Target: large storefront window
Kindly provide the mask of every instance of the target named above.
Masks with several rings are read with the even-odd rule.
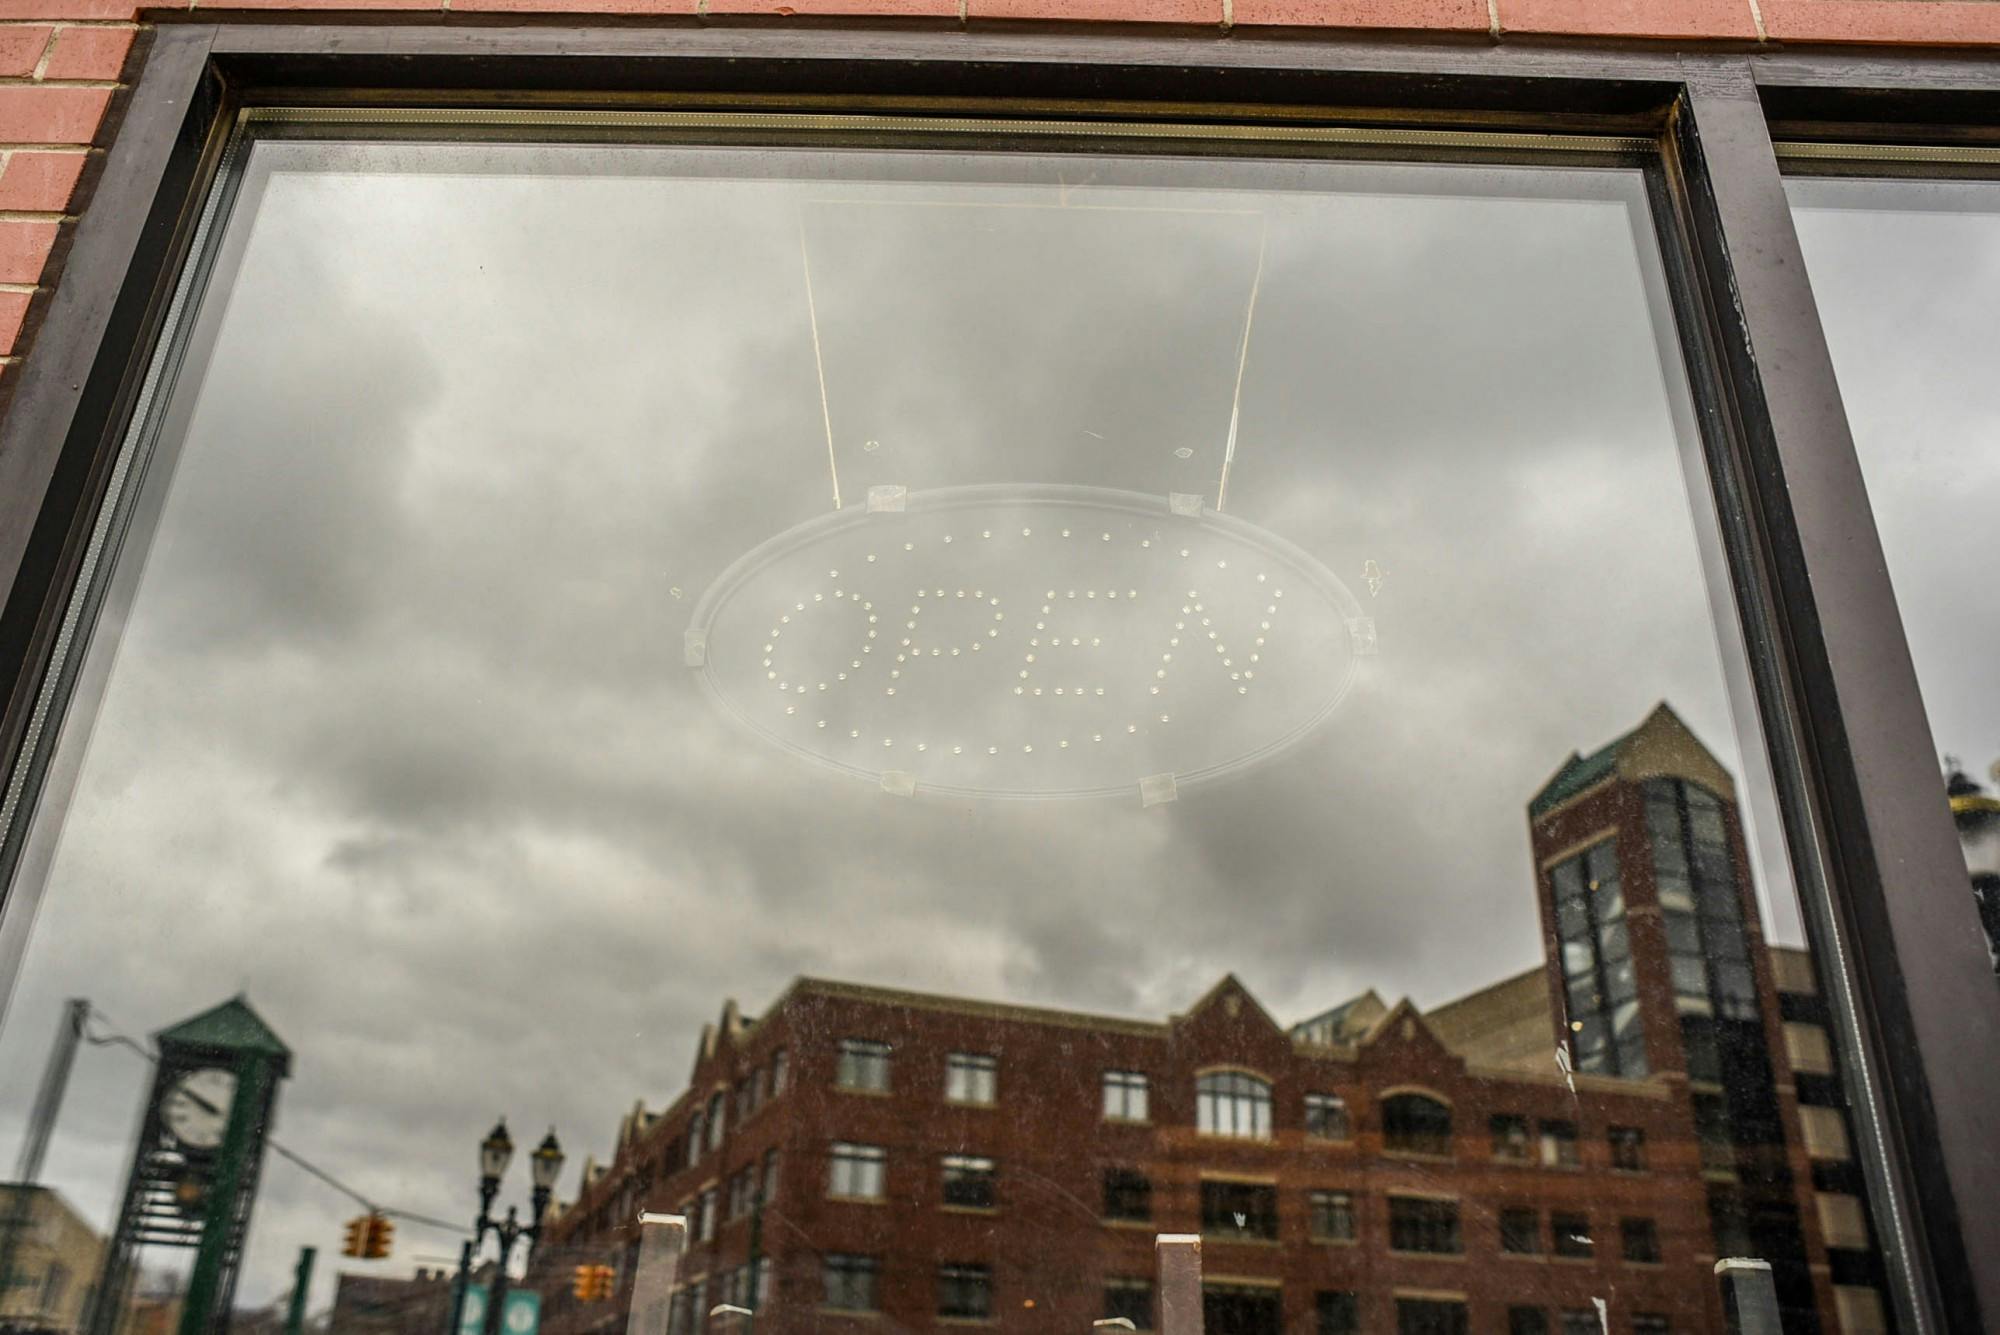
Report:
[[[843,138],[797,142],[428,142],[291,127],[243,145],[125,473],[89,635],[3,944],[23,960],[0,1040],[0,1070],[37,1070],[55,1033],[81,1034],[55,1119],[27,1079],[0,1086],[0,1136],[49,1129],[35,1209],[75,1225],[77,1296],[50,1324],[95,1335],[170,1326],[205,1303],[272,1304],[312,1244],[335,1329],[431,1331],[624,1329],[645,1211],[688,1217],[690,1240],[656,1301],[662,1329],[807,1331],[863,1311],[907,1330],[955,1320],[1050,1331],[1149,1313],[1158,1234],[1201,1234],[1212,1331],[1551,1329],[1723,1329],[1717,1255],[1768,1260],[1788,1332],[1886,1322],[1888,1289],[1763,765],[1649,201],[1645,161],[1573,153],[1565,165],[1329,160],[1299,150]],[[478,1210],[481,1153],[495,1211],[550,1191],[531,1260],[454,1289],[455,1222]],[[325,1263],[358,1204],[404,1213],[339,1266]]]
[[[1991,350],[2000,344],[2000,181],[1796,177],[1788,182],[1797,226],[1836,366],[1956,821],[1964,844],[1988,941],[2000,972],[2000,715],[1994,665],[2000,646],[2000,589],[1996,589],[1993,517],[2000,509],[2000,384],[1990,372]]]

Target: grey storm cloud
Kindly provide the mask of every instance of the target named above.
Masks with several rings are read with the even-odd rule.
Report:
[[[1571,750],[1595,748],[1668,698],[1733,770],[1741,766],[1689,513],[1677,416],[1682,395],[1643,248],[1644,194],[1632,175],[1223,162],[1181,168],[1057,158],[777,155],[808,182],[755,178],[773,159],[659,150],[289,145],[260,148],[227,288],[202,313],[214,344],[171,477],[102,698],[64,741],[82,759],[38,920],[0,1048],[6,1069],[31,1069],[67,995],[88,995],[127,1030],[151,1030],[241,989],[299,1053],[278,1132],[379,1199],[448,1218],[470,1210],[473,1144],[497,1113],[602,1155],[621,1111],[677,1094],[701,1026],[732,996],[754,1013],[799,973],[1157,1017],[1235,970],[1281,1019],[1299,1019],[1371,987],[1434,1004],[1540,958],[1524,804]],[[1170,804],[892,799],[748,738],[714,711],[680,661],[693,602],[736,556],[830,506],[825,416],[844,485],[1046,481],[1214,492],[1252,283],[1258,288],[1229,509],[1308,549],[1352,585],[1377,561],[1383,654],[1306,746]],[[80,1064],[48,1174],[94,1218],[108,1217],[145,1074],[129,1053],[92,1049]],[[297,1244],[328,1241],[351,1205],[277,1163],[267,1171],[243,1298],[280,1291]],[[0,1129],[19,1126],[28,1091],[0,1090]],[[822,345],[816,358],[803,281],[810,263]]]

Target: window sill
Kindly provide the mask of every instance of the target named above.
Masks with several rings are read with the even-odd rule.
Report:
[[[815,1308],[816,1315],[828,1318],[847,1318],[873,1321],[880,1319],[881,1313],[874,1309],[852,1309],[822,1305]]]
[[[1498,1259],[1503,1261],[1545,1263],[1550,1259],[1547,1254],[1536,1252],[1516,1252],[1503,1249],[1497,1253]]]
[[[984,1110],[993,1110],[999,1107],[997,1100],[987,1101],[963,1100],[957,1100],[946,1098],[943,1103],[949,1108]]]
[[[1577,1265],[1595,1265],[1598,1259],[1593,1255],[1587,1256],[1555,1254],[1550,1257],[1551,1262],[1556,1264]]]
[[[1308,1240],[1314,1243],[1326,1246],[1353,1246],[1358,1244],[1358,1238],[1354,1237],[1327,1236],[1323,1235],[1311,1235]]]
[[[1100,1120],[1104,1125],[1113,1126],[1145,1128],[1153,1125],[1151,1119],[1147,1118],[1138,1119],[1121,1117],[1105,1116]]]
[[[836,1085],[832,1087],[835,1093],[885,1099],[892,1097],[892,1090]]]
[[[1154,1222],[1150,1219],[1102,1218],[1100,1222],[1104,1227],[1151,1231],[1154,1227]]]
[[[1213,1243],[1221,1245],[1238,1245],[1268,1248],[1276,1248],[1281,1246],[1281,1239],[1239,1234],[1209,1232],[1205,1231],[1200,1235],[1204,1243]]]
[[[829,1193],[826,1198],[829,1202],[875,1206],[882,1206],[887,1204],[886,1197],[866,1197]]]
[[[980,1317],[960,1316],[947,1316],[941,1315],[936,1318],[939,1325],[981,1327],[998,1325],[998,1318],[991,1316]]]
[[[1393,1258],[1431,1261],[1464,1262],[1467,1258],[1465,1252],[1439,1252],[1408,1250],[1402,1250],[1391,1248],[1388,1254]]]
[[[1449,1153],[1440,1153],[1385,1147],[1382,1151],[1382,1157],[1398,1160],[1431,1163],[1455,1163],[1455,1156]]]
[[[974,1206],[946,1203],[939,1207],[941,1212],[967,1215],[984,1216],[990,1216],[997,1215],[1000,1211],[998,1206]]]

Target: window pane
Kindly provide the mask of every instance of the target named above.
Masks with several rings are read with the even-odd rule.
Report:
[[[1991,685],[1994,647],[2000,644],[2000,601],[1993,596],[1993,517],[2000,500],[1992,424],[2000,415],[2000,394],[1987,353],[2000,342],[2000,182],[1853,179],[1789,179],[1794,217],[1831,351],[1951,802],[1977,895],[1974,907],[2000,972],[2000,708]]]
[[[1499,1212],[1573,1210],[1603,1231],[1620,1302],[1704,1330],[1723,1319],[1707,1255],[1768,1257],[1797,1328],[1838,1324],[1818,1276],[1881,1273],[1857,1217],[1853,1145],[1797,1020],[1815,994],[1760,756],[1688,393],[1642,166],[1628,155],[1547,166],[1330,159],[1312,145],[1052,135],[650,128],[623,114],[615,127],[511,125],[502,141],[289,122],[242,145],[121,495],[50,770],[0,944],[22,967],[0,1038],[0,1071],[39,1072],[77,997],[92,1007],[42,1181],[111,1262],[13,1288],[79,1335],[153,1329],[194,1277],[187,1220],[203,1217],[234,1109],[365,1198],[432,1219],[471,1219],[495,1114],[514,1128],[492,1209],[533,1211],[533,1173],[553,1171],[548,1221],[516,1292],[541,1294],[548,1335],[621,1328],[623,1299],[571,1301],[576,1265],[622,1265],[637,1210],[691,1214],[685,1329],[770,1284],[758,1329],[811,1328],[815,1309],[878,1311],[885,1331],[957,1316],[1084,1330],[1113,1281],[1149,1274],[1153,1232],[1207,1234],[1214,1330],[1456,1329],[1520,1305],[1556,1313],[1588,1292],[1519,1290],[1540,1266],[1503,1256]],[[233,1309],[264,1312],[287,1290],[299,1241],[343,1234],[350,1201],[276,1150],[261,1157]],[[34,1078],[0,1080],[0,1142],[19,1144],[37,1101]],[[383,1291],[434,1302],[408,1271],[433,1252],[406,1221]],[[1663,1260],[1624,1269],[1622,1219],[1654,1220]],[[1649,1167],[1612,1166],[1610,1127],[1642,1131]],[[88,1290],[132,1295],[95,1330],[73,1307]],[[337,1266],[322,1265],[310,1311],[334,1307]],[[564,1159],[529,1161],[553,1124]]]

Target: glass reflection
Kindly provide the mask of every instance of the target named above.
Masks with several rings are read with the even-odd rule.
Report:
[[[2000,390],[1990,372],[1990,349],[2000,343],[2000,182],[1854,179],[1792,179],[1786,182],[1921,687],[1995,970],[2000,973],[2000,720],[1991,686],[1996,646],[2000,646],[2000,601],[1993,596],[1992,517],[2000,503],[2000,457],[1991,446],[2000,413]]]
[[[69,1220],[82,1301],[35,1306],[23,1324],[109,1335],[284,1324],[299,1246],[321,1249],[301,1321],[378,1335],[937,1328],[1195,1331],[1722,1330],[1718,1258],[1765,1260],[1787,1331],[1886,1329],[1887,1304],[1816,986],[1781,859],[1756,839],[1728,645],[1704,579],[1699,474],[1638,171],[906,151],[260,142],[247,170],[63,745],[74,784],[38,814],[47,871],[0,1061],[31,1070],[61,1019],[82,1043],[30,1204]],[[478,1141],[497,1111],[569,1147],[544,1214],[529,1174]],[[451,1227],[528,1197],[511,1272]],[[217,1102],[188,1073],[284,1051],[284,1071]],[[139,1210],[219,1239],[215,1265],[131,1225]],[[40,1126],[31,1090],[7,1087],[0,1126]],[[250,1087],[272,1089],[282,1121],[236,1113]]]

